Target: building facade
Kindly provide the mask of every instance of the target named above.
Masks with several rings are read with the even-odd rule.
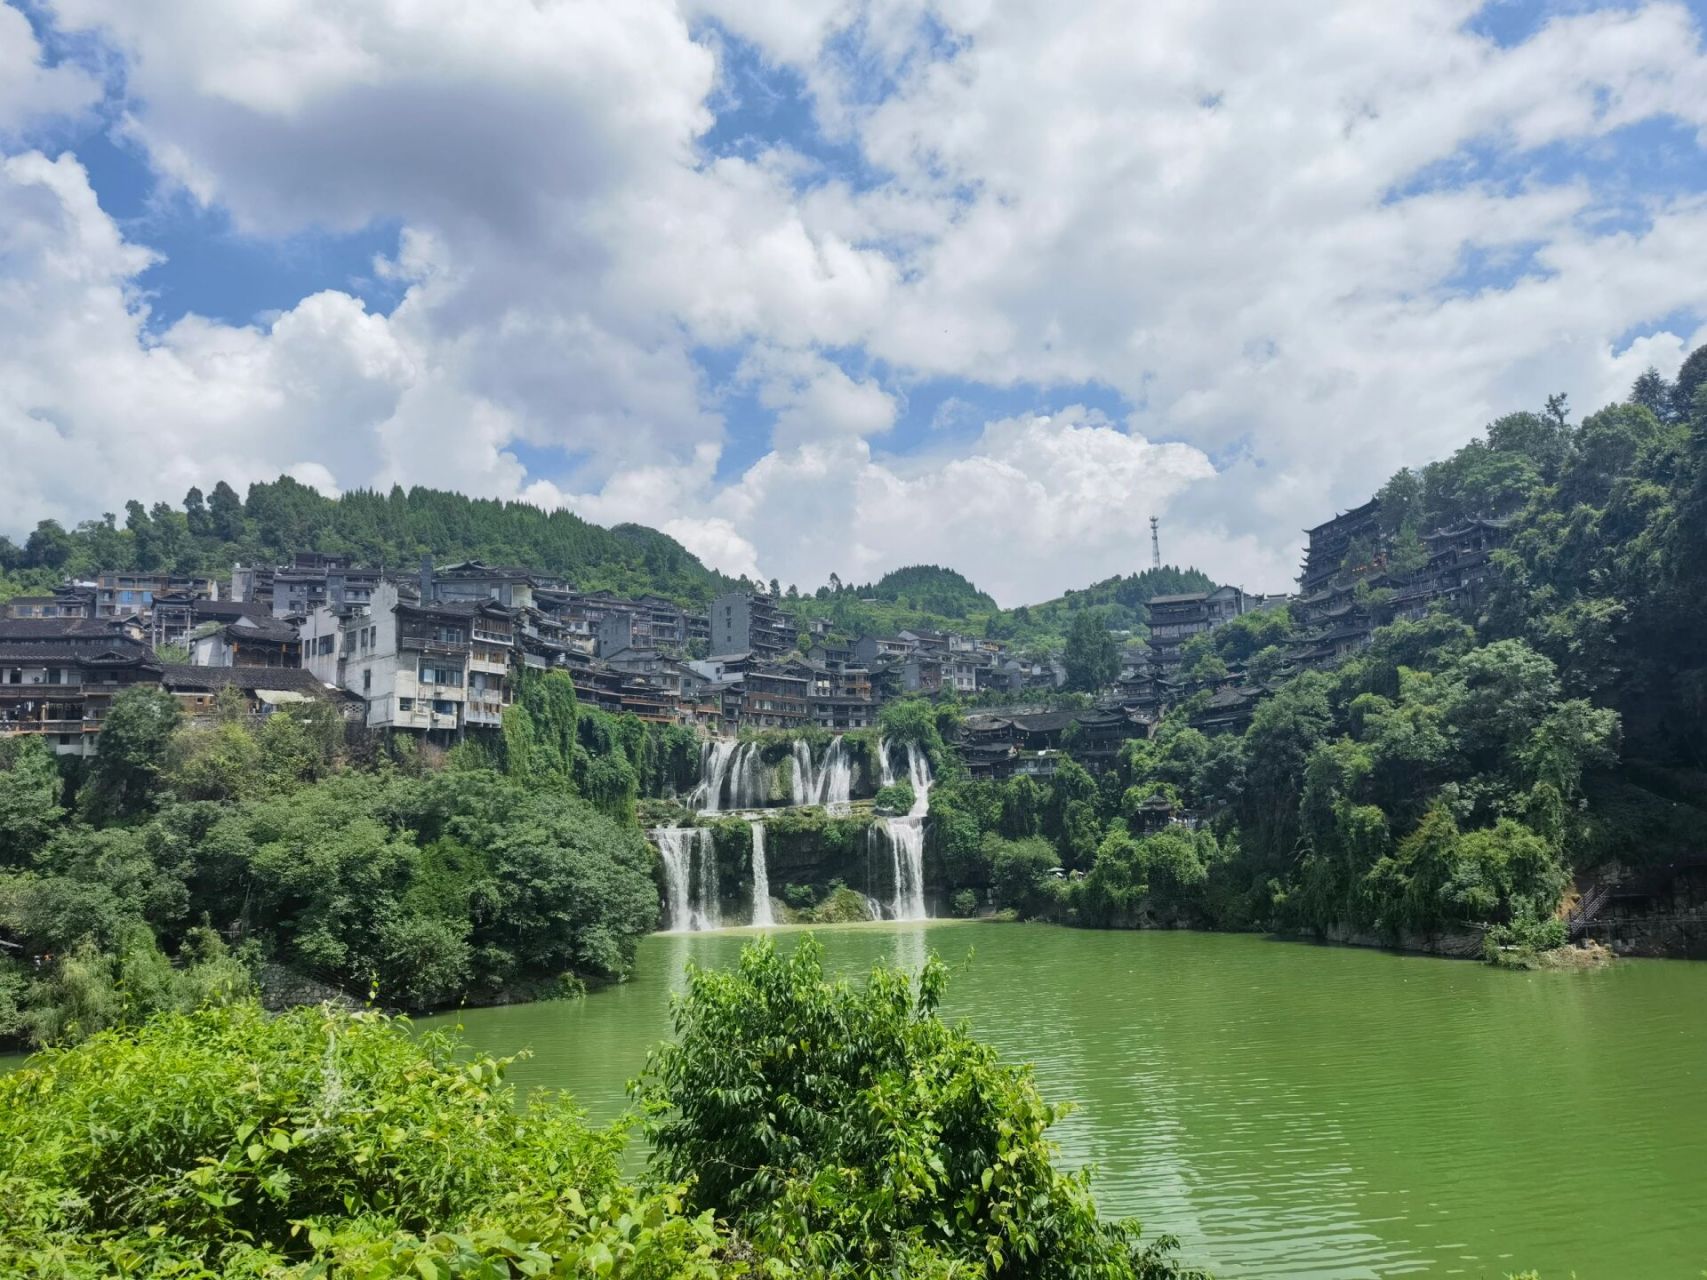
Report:
[[[138,628],[119,619],[43,619],[0,619],[0,735],[33,734],[45,736],[58,754],[88,755],[95,752],[101,727],[114,697],[132,685],[158,683],[161,668]]]
[[[749,652],[762,657],[778,657],[795,648],[796,634],[773,597],[753,592],[732,592],[718,596],[713,602],[710,613],[710,646],[712,652],[723,654]]]

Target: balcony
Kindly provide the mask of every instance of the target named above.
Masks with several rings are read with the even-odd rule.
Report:
[[[501,724],[504,707],[501,701],[471,699],[466,704],[465,718],[467,723],[488,726],[496,726]]]

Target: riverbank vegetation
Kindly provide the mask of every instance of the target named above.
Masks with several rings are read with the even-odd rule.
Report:
[[[1561,396],[1540,413],[1509,414],[1447,460],[1396,475],[1380,492],[1386,549],[1353,548],[1346,575],[1420,553],[1419,533],[1481,515],[1510,522],[1490,587],[1450,609],[1378,629],[1370,646],[1329,670],[1286,673],[1286,647],[1300,627],[1288,609],[1263,610],[1220,627],[1186,646],[1186,674],[1212,683],[1239,666],[1266,694],[1243,733],[1206,733],[1193,726],[1210,694],[1175,705],[1150,739],[1129,742],[1099,778],[1066,758],[1051,778],[974,783],[950,767],[932,797],[931,851],[950,894],[967,885],[1024,914],[1098,926],[1167,925],[1279,929],[1398,942],[1472,928],[1530,950],[1559,939],[1562,897],[1572,876],[1616,864],[1642,866],[1696,853],[1707,816],[1707,410],[1707,350],[1692,357],[1675,386],[1647,373],[1628,399],[1573,424]]]
[[[346,994],[376,990],[385,1004],[414,1009],[550,994],[623,974],[638,936],[656,926],[658,906],[651,851],[635,822],[634,796],[683,763],[671,731],[577,707],[569,678],[556,674],[527,680],[498,746],[437,753],[346,739],[341,720],[314,703],[255,722],[230,700],[209,723],[184,723],[172,696],[148,688],[116,698],[98,757],[66,774],[38,738],[0,740],[0,934],[12,945],[0,959],[0,1037],[37,1044],[73,1040],[113,1025],[132,1025],[153,1010],[192,1007],[200,989],[303,979]]]
[[[1064,1111],[1041,1100],[1031,1077],[937,1016],[945,970],[933,959],[917,978],[880,968],[863,987],[824,980],[819,948],[808,938],[787,958],[759,942],[731,973],[695,972],[676,1012],[676,1040],[655,1055],[638,1094],[653,1157],[637,1181],[621,1177],[621,1152],[634,1120],[595,1130],[562,1094],[535,1093],[523,1108],[503,1079],[507,1061],[469,1054],[450,1038],[375,1014],[306,1007],[271,1017],[245,999],[169,1013],[41,1055],[0,1082],[0,1272],[36,1280],[78,1280],[115,1274],[389,1278],[603,1275],[638,1277],[1051,1277],[1157,1280],[1184,1276],[1169,1240],[1142,1240],[1135,1223],[1099,1221],[1086,1174],[1060,1171],[1047,1131]]]

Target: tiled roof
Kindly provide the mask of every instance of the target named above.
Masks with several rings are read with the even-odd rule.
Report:
[[[114,619],[73,618],[0,618],[0,641],[50,640],[60,638],[122,637],[123,632]]]
[[[299,639],[298,627],[288,622],[265,615],[245,615],[228,624],[226,630],[228,637],[239,640],[258,640],[281,643],[290,643]]]
[[[1024,732],[1051,732],[1065,729],[1075,722],[1079,713],[1072,711],[1055,711],[1019,714],[1011,717],[1013,724]]]
[[[312,672],[297,668],[243,666],[216,667],[181,664],[168,664],[161,667],[161,685],[173,693],[215,692],[228,686],[248,692],[260,689],[296,692],[327,699],[338,699],[352,695],[325,685]]]

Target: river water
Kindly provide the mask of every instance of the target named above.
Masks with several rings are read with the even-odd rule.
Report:
[[[1147,1232],[1180,1236],[1185,1257],[1222,1277],[1504,1276],[1510,1270],[1539,1268],[1545,1280],[1698,1280],[1707,1272],[1707,964],[1630,960],[1597,972],[1524,974],[1463,962],[1216,934],[1077,931],[1048,926],[932,922],[819,928],[833,970],[859,974],[883,958],[917,967],[933,949],[955,970],[944,1007],[1013,1060],[1033,1063],[1044,1095],[1080,1105],[1055,1131],[1070,1163],[1096,1165],[1095,1194],[1104,1213],[1140,1216]],[[649,1048],[668,1033],[669,994],[682,989],[684,964],[731,965],[750,933],[648,936],[630,982],[578,1001],[478,1010],[427,1022],[460,1022],[470,1043],[492,1053],[534,1052],[511,1075],[517,1085],[566,1088],[600,1121],[618,1115]],[[799,934],[778,930],[779,945],[791,946]]]

